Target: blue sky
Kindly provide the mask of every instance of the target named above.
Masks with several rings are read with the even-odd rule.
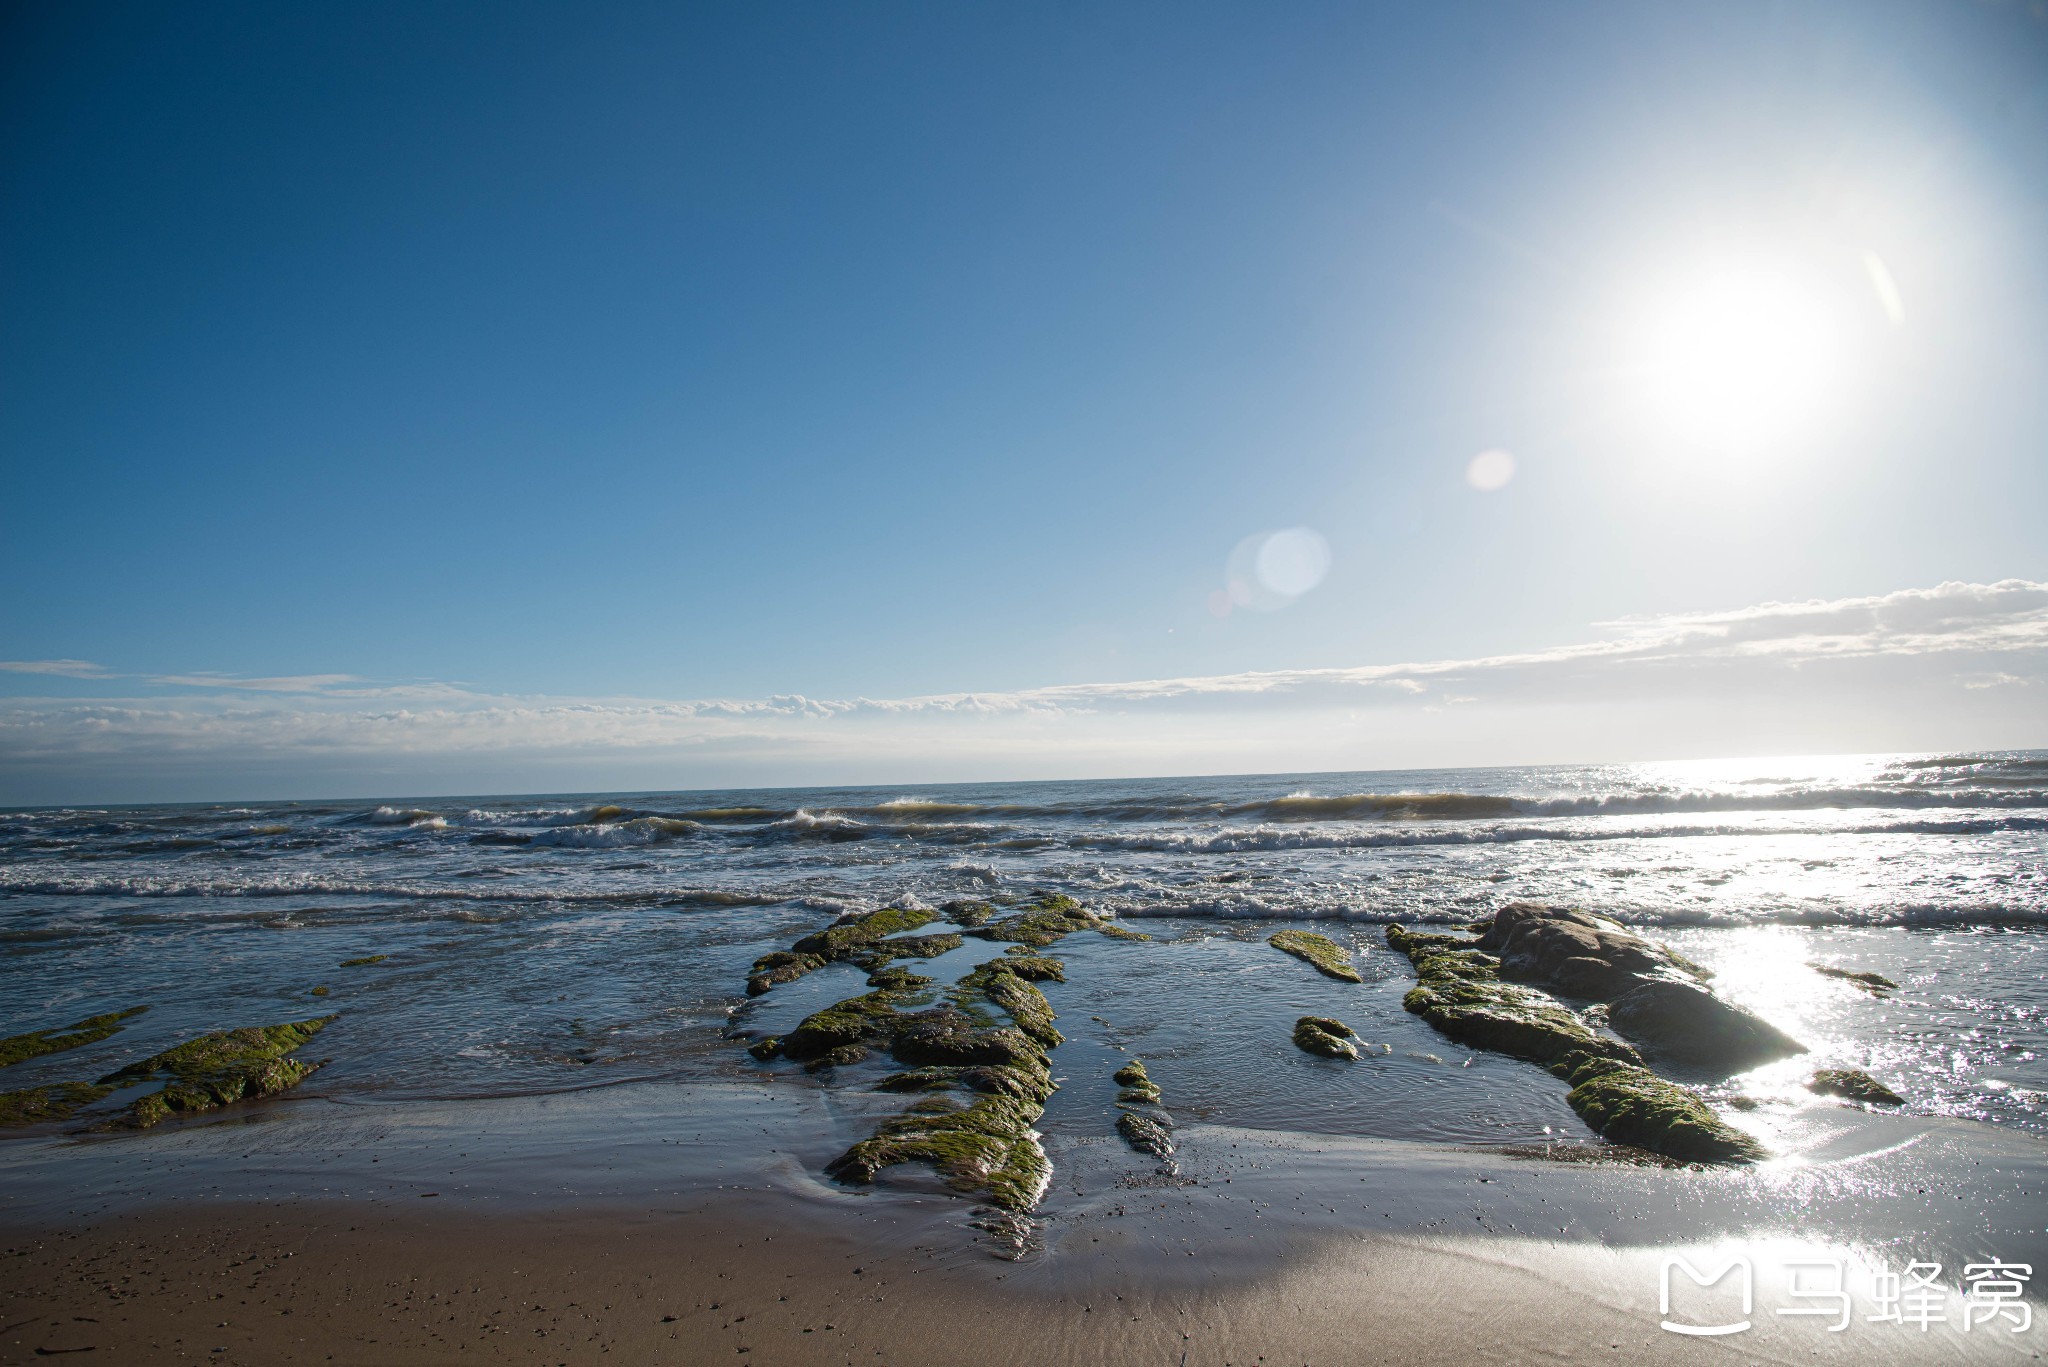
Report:
[[[0,571],[0,800],[39,801],[1141,773],[2048,743],[2048,674],[2034,586],[2048,577],[2048,22],[2024,4],[1020,6],[13,6],[0,24]],[[1700,414],[1759,408],[1754,390],[1643,378],[1704,282],[1717,299],[1770,285],[1722,348],[1753,360],[1812,322],[1826,365],[1789,374],[1759,431],[1700,433]],[[1873,622],[1824,688],[1779,649],[1618,673],[1594,644],[1707,637],[1810,599]],[[1326,698],[1291,673],[1463,664],[1390,686]],[[1968,603],[1954,635],[1902,630],[1885,615],[1920,602]],[[1279,594],[1258,578],[1263,537],[1296,529],[1294,576]],[[1021,730],[904,700],[1000,696]],[[1473,663],[1508,657],[1579,662],[1552,684]],[[1475,488],[1471,462],[1505,450],[1513,477]],[[1123,690],[1254,672],[1268,684]],[[1259,696],[1257,720],[1189,700]],[[889,724],[855,735],[863,701]]]

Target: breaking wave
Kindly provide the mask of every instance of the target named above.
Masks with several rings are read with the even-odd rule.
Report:
[[[48,896],[175,898],[361,897],[398,900],[496,903],[695,904],[710,906],[767,906],[790,900],[790,894],[676,887],[596,888],[537,888],[527,884],[463,886],[401,880],[361,880],[301,873],[236,878],[197,876],[168,871],[111,875],[66,874],[54,876],[25,868],[0,866],[0,891]]]
[[[1708,837],[1744,837],[1815,834],[1811,827],[1741,825],[1565,826],[1504,825],[1484,827],[1389,830],[1303,830],[1264,826],[1213,831],[1157,831],[1144,833],[1075,835],[1064,842],[1073,848],[1184,853],[1231,853],[1270,850],[1362,849],[1447,845],[1494,845],[1528,841],[1591,842]],[[1973,818],[1886,820],[1825,828],[1828,835],[1912,834],[1959,835],[2048,831],[2048,817],[1989,817]]]

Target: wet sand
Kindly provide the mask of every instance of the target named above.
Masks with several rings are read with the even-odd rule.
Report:
[[[1822,1253],[1961,1261],[1990,1254],[2048,1265],[2041,1218],[2048,1145],[1964,1123],[1831,1111],[1801,1162],[1722,1172],[1562,1162],[1485,1151],[1196,1126],[1182,1131],[1178,1171],[1166,1172],[1112,1141],[1063,1143],[1034,1246],[1023,1252],[971,1223],[974,1205],[907,1171],[863,1195],[816,1176],[844,1128],[832,1093],[786,1087],[708,1088],[644,1085],[553,1098],[376,1107],[286,1101],[136,1139],[21,1138],[0,1147],[0,1362],[48,1361],[53,1354],[100,1362],[1160,1363],[2033,1361],[2048,1336],[1862,1323],[1832,1335],[1811,1320],[1775,1317],[1790,1260]],[[1659,1329],[1658,1272],[1673,1247],[1698,1259],[1740,1248],[1757,1263],[1753,1330],[1725,1339],[1684,1338]]]

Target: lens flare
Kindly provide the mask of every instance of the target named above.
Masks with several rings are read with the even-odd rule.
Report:
[[[1516,469],[1516,461],[1512,454],[1503,449],[1491,449],[1478,453],[1467,465],[1465,477],[1470,487],[1483,492],[1498,491],[1513,479]]]
[[[1268,612],[1287,606],[1318,586],[1328,573],[1332,558],[1327,540],[1311,528],[1297,527],[1251,536],[1238,543],[1226,564],[1225,587],[1210,596],[1210,613],[1221,618],[1238,607]]]

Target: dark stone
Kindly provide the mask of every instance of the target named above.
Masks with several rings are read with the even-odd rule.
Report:
[[[1568,994],[1600,1000],[1614,999],[1644,982],[1662,979],[1695,980],[1706,975],[1693,964],[1608,920],[1577,909],[1518,903],[1502,908],[1478,940],[1477,947],[1498,956],[1503,978],[1538,982]]]
[[[1118,1118],[1117,1127],[1121,1135],[1132,1148],[1156,1157],[1165,1158],[1173,1153],[1174,1147],[1169,1126],[1160,1119],[1125,1110]]]
[[[1816,1072],[1808,1084],[1815,1093],[1836,1095],[1863,1102],[1891,1106],[1905,1105],[1905,1098],[1861,1069],[1824,1069]]]
[[[1607,1017],[1614,1030],[1664,1055],[1688,1063],[1737,1071],[1804,1051],[1806,1047],[1754,1014],[1717,998],[1697,984],[1668,980],[1654,980],[1641,984],[1613,1002]]]

